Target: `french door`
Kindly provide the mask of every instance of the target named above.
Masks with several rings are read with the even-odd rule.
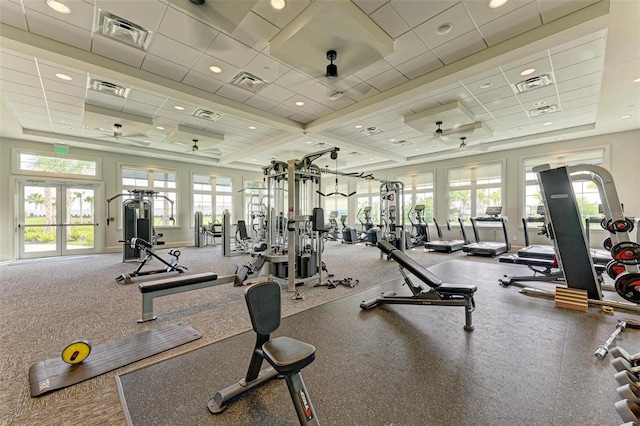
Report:
[[[19,187],[19,205],[18,224],[19,258],[29,258],[94,253],[98,251],[100,233],[97,229],[99,225],[95,215],[98,190],[99,186],[95,184],[84,185],[67,183],[27,182],[20,182]]]

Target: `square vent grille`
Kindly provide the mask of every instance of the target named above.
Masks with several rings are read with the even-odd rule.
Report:
[[[539,108],[533,109],[529,111],[530,116],[533,117],[556,112],[560,111],[560,110],[557,105],[547,105],[549,106],[544,106]]]
[[[89,86],[90,90],[115,96],[123,98],[127,98],[130,91],[130,89],[123,86],[105,81],[95,79],[91,79]]]
[[[97,7],[94,28],[95,32],[145,51],[148,49],[153,32]]]
[[[382,129],[375,127],[368,127],[366,128],[361,130],[360,133],[367,135],[372,135],[382,133],[383,131]]]
[[[231,79],[231,84],[241,87],[252,92],[256,92],[266,85],[266,81],[250,73],[244,71],[239,73]]]
[[[538,76],[516,83],[515,86],[518,92],[518,93],[522,93],[538,88],[547,86],[553,83],[553,82],[550,76],[546,74]]]
[[[405,140],[399,140],[392,142],[392,145],[399,146],[407,146],[412,144],[412,142]]]
[[[195,117],[214,122],[218,121],[222,116],[221,114],[207,110],[198,108],[200,109],[196,109],[192,115]]]

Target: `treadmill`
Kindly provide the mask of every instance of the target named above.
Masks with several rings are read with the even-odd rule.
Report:
[[[486,209],[485,216],[472,217],[470,218],[476,242],[463,246],[463,251],[467,253],[467,255],[476,255],[494,257],[510,250],[511,246],[508,237],[506,225],[508,218],[501,215],[502,206],[491,206]],[[480,240],[477,222],[499,222],[502,226],[504,241],[484,242]]]
[[[555,251],[553,245],[539,245],[537,244],[531,245],[529,236],[528,227],[528,223],[543,223],[543,233],[547,233],[547,236],[551,237],[547,228],[544,206],[538,206],[537,211],[538,216],[528,217],[522,217],[523,231],[525,239],[525,247],[524,247],[517,251],[517,256],[520,257],[527,258],[546,259],[551,260],[555,259]]]
[[[449,253],[461,250],[466,243],[466,232],[465,232],[462,220],[459,218],[458,220],[460,224],[463,240],[444,240],[441,228],[435,218],[432,219],[435,225],[439,239],[436,241],[429,241],[424,244],[425,249],[441,252]],[[451,228],[450,223],[451,222],[447,221],[447,228],[450,232]]]

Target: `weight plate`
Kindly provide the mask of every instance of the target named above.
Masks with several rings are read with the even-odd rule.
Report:
[[[605,250],[610,251],[612,247],[613,243],[611,237],[607,237],[603,242],[603,246]]]
[[[626,272],[619,275],[615,280],[615,288],[618,294],[626,300],[635,303],[640,303],[640,273],[634,273]]]
[[[611,255],[613,259],[621,263],[634,265],[635,264],[640,264],[640,244],[634,242],[628,241],[624,241],[616,244],[612,246],[611,250]]]
[[[614,229],[615,230],[611,232],[628,232],[632,231],[634,226],[632,221],[629,220],[625,218],[625,219],[618,220],[614,221],[610,224],[610,228]]]
[[[64,348],[61,355],[62,359],[65,363],[72,364],[76,364],[80,363],[86,359],[89,355],[91,351],[91,345],[88,341],[84,340],[77,340],[72,342]]]
[[[617,277],[617,276],[627,271],[625,265],[614,260],[611,261],[606,264],[606,271],[610,278],[614,279],[614,281]]]
[[[601,227],[606,230],[608,229],[607,224],[607,219],[605,218],[603,218],[600,223]]]

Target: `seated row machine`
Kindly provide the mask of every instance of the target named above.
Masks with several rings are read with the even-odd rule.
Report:
[[[474,293],[478,290],[476,285],[444,283],[439,277],[430,272],[416,261],[388,242],[383,240],[377,242],[377,247],[386,254],[388,259],[396,261],[399,265],[400,270],[405,282],[413,294],[412,296],[396,296],[396,292],[384,292],[378,297],[361,303],[360,307],[365,310],[370,309],[381,304],[402,304],[448,306],[465,306],[465,331],[472,331],[474,327],[472,321],[472,313],[475,309]],[[421,283],[415,284],[406,272],[413,274]]]
[[[259,385],[279,375],[284,376],[289,392],[291,396],[301,425],[319,425],[318,420],[307,390],[301,375],[300,370],[311,363],[315,358],[315,347],[309,344],[285,336],[272,338],[269,336],[280,326],[281,314],[281,290],[279,284],[270,281],[254,284],[245,290],[245,298],[253,328],[256,333],[256,340],[246,377],[238,382],[216,393],[208,402],[209,411],[215,414],[221,413],[230,401]],[[263,360],[267,361],[271,366],[260,370]]]

